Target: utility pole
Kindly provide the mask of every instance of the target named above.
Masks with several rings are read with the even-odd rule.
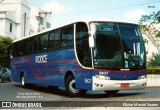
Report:
[[[38,27],[37,32],[40,32],[40,27],[41,21],[44,19],[40,16],[40,12],[38,13],[39,15],[37,16],[36,17],[36,18],[38,22]]]
[[[52,12],[45,11],[47,12],[41,11],[43,12],[39,12],[38,15],[37,17],[36,15],[36,18],[38,22],[38,32],[42,31],[41,30],[40,25],[41,25],[41,21],[43,21],[43,28],[45,31],[46,27],[47,15],[50,14],[52,14]],[[44,17],[41,16],[44,15]]]

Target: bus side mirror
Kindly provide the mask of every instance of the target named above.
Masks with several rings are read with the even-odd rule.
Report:
[[[146,50],[146,54],[150,53],[148,52],[149,50],[149,41],[146,39],[144,39],[144,43]]]
[[[89,44],[90,48],[94,48],[95,44],[94,43],[94,38],[90,36],[89,39]]]

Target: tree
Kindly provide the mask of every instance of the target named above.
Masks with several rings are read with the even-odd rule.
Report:
[[[148,59],[150,60],[148,62],[148,67],[160,67],[160,55],[158,54],[152,53],[152,57]]]
[[[147,15],[142,15],[142,16],[139,21],[142,32],[144,34],[149,38],[158,51],[158,54],[160,54],[160,30],[155,26],[160,25],[160,11],[156,12],[151,13],[153,14]]]
[[[0,66],[9,67],[10,67],[10,57],[11,47],[10,49],[13,40],[11,38],[7,37],[1,37],[0,35]]]

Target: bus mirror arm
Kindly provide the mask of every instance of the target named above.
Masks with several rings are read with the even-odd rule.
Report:
[[[89,46],[91,49],[91,53],[92,65],[92,69],[94,69],[94,63],[93,60],[94,62],[93,53],[93,48],[95,47],[94,40],[93,34],[94,35],[92,32],[89,32]]]

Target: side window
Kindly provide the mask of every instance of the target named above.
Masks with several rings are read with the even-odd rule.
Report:
[[[73,24],[72,26],[64,27],[66,28],[62,29],[62,37],[61,41],[62,39],[61,43],[61,47],[70,47],[74,45],[73,42],[74,42],[73,37],[74,37],[74,33]]]
[[[12,53],[14,57],[17,57],[23,54],[23,51],[22,44],[23,46],[22,41],[18,41],[18,42],[13,43],[12,49]]]
[[[79,60],[82,65],[87,67],[91,67],[91,51],[89,47],[89,40],[88,42],[89,37],[87,25],[84,23],[77,23],[76,26],[76,45],[77,55]]]
[[[16,55],[15,47],[16,45],[14,42],[12,45],[11,53],[14,58]]]
[[[15,57],[14,50],[14,42],[11,46],[11,56],[14,57]]]
[[[40,44],[39,47],[40,45],[39,49],[42,50],[47,50],[48,48],[48,33],[47,33],[40,35]]]
[[[18,44],[20,43],[16,42],[12,44],[12,55],[15,57],[19,55],[19,45]]]
[[[34,38],[28,38],[27,47],[27,53],[29,53],[33,52],[33,42],[35,41],[31,40]]]
[[[27,51],[28,47],[27,47],[29,42],[28,39],[24,39],[26,40],[23,40],[23,48],[24,54],[25,54],[29,53]]]
[[[36,52],[40,49],[38,48],[39,46],[39,36],[35,36],[33,37],[32,38],[33,43],[32,41],[33,44],[32,45],[32,52]]]
[[[23,55],[24,54],[23,41],[19,41],[19,55]]]
[[[49,48],[54,49],[59,48],[61,35],[61,31],[59,30],[54,30],[56,31],[52,31],[50,34],[49,41]]]

